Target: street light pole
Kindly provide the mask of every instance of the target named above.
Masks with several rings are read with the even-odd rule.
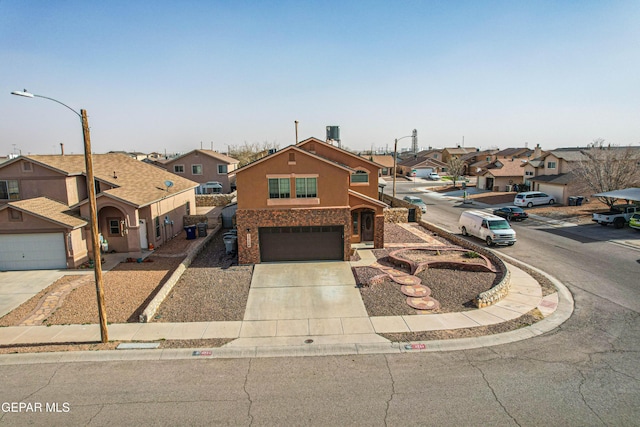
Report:
[[[102,269],[100,251],[100,243],[98,237],[97,208],[91,151],[90,134],[86,110],[81,109],[79,113],[67,105],[55,99],[30,93],[25,90],[23,92],[17,91],[11,92],[11,94],[30,98],[38,97],[50,100],[62,105],[70,110],[80,117],[82,126],[83,134],[88,193],[90,212],[90,221],[94,262],[94,269],[98,308],[101,337],[101,342],[105,343],[108,342],[108,334],[103,285]]]
[[[408,135],[410,136],[404,136],[400,138],[395,139],[394,148],[394,153],[393,174],[393,197],[395,200],[396,194],[396,176],[397,154],[397,147],[398,141],[399,141],[403,139],[413,137],[413,135]]]

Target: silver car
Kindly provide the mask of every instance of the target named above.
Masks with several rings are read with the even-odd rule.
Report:
[[[426,213],[427,207],[426,209],[426,205],[423,200],[418,197],[414,196],[404,196],[403,200],[414,205],[415,205],[420,208],[422,213]]]

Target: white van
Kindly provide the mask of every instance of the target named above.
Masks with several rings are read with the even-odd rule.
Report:
[[[462,213],[459,219],[459,227],[463,236],[471,235],[479,238],[485,241],[488,247],[496,244],[501,245],[513,245],[516,241],[516,233],[510,226],[508,221],[498,216],[482,211],[469,210]]]

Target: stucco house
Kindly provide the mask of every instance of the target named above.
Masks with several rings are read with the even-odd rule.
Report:
[[[314,260],[348,260],[352,243],[371,242],[375,248],[382,248],[384,244],[384,209],[388,205],[378,200],[378,177],[381,166],[362,157],[315,138],[309,138],[295,145],[289,146],[239,169],[234,172],[237,184],[237,208],[236,215],[239,263],[245,264],[269,261]]]
[[[162,166],[170,172],[201,184],[212,182],[219,182],[222,187],[222,193],[231,193],[231,184],[228,173],[232,172],[237,169],[239,161],[231,157],[212,150],[198,149],[163,162]],[[206,187],[201,187],[203,193],[209,193]]]
[[[84,155],[27,155],[0,164],[0,270],[16,270],[76,268],[93,257],[89,221],[90,217]],[[183,230],[183,216],[195,211],[195,182],[174,175],[164,170],[121,154],[93,154],[93,159],[98,221],[98,229],[108,251],[123,252],[139,252],[153,244],[156,248]]]
[[[524,171],[522,167],[523,160],[519,159],[512,159],[504,160],[496,160],[489,165],[485,171],[481,173],[477,180],[477,188],[482,189],[496,191],[512,191],[513,185],[520,186],[523,182],[523,177]]]
[[[524,166],[525,180],[531,190],[541,191],[553,196],[556,202],[564,204],[568,204],[568,198],[571,196],[580,195],[585,190],[584,185],[572,172],[575,168],[579,166],[581,161],[586,160],[587,156],[583,152],[584,148],[562,148],[542,153]]]

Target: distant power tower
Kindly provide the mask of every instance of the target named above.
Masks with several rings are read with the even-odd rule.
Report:
[[[418,142],[417,131],[415,128],[412,132],[412,154],[417,154],[419,150],[418,147]]]

